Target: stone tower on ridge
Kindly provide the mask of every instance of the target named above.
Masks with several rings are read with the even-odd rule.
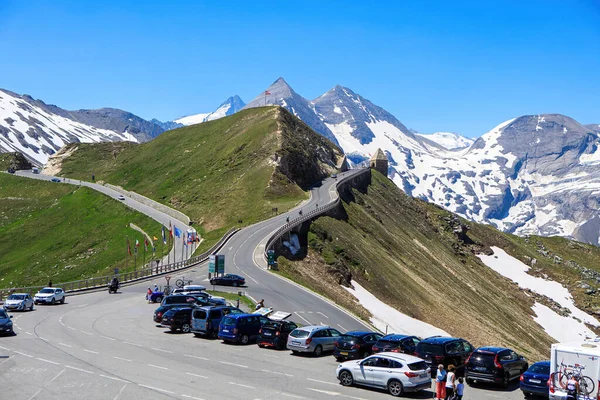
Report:
[[[388,173],[388,159],[384,153],[381,149],[377,149],[377,150],[370,160],[370,168],[374,169],[381,173],[387,177]]]

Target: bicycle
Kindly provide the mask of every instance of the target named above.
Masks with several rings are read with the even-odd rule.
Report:
[[[182,288],[186,285],[190,285],[193,281],[194,280],[187,279],[186,281],[185,277],[181,277],[176,280],[175,284],[177,288]]]
[[[558,371],[558,381],[561,388],[565,389],[569,380],[574,377],[578,379],[579,385],[579,390],[581,395],[587,396],[591,395],[595,389],[595,383],[590,377],[583,375],[583,371],[585,368],[585,366],[576,363],[573,367],[561,363],[560,367]]]

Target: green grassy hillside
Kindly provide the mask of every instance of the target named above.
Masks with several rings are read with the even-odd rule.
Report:
[[[122,270],[133,270],[133,257],[128,256],[126,250],[126,238],[143,240],[141,234],[129,228],[129,223],[134,223],[150,234],[159,235],[160,224],[128,208],[113,199],[87,188],[58,183],[32,180],[1,173],[0,178],[0,288],[46,284],[50,278],[54,283],[74,280],[96,275],[111,274],[116,266]],[[141,252],[138,261],[138,269],[141,265]]]
[[[244,225],[262,220],[270,216],[274,207],[285,211],[307,197],[306,190],[308,186],[331,172],[342,151],[281,108],[267,107],[242,111],[226,118],[178,129],[164,133],[150,142],[142,144],[107,143],[88,145],[76,144],[77,150],[63,161],[61,175],[81,179],[89,179],[93,173],[97,181],[105,181],[137,192],[184,212],[199,225],[202,233],[213,232],[208,237],[217,237],[240,220]]]
[[[522,238],[502,233],[488,226],[467,222],[436,206],[407,196],[388,179],[373,170],[371,184],[364,193],[354,190],[343,202],[344,218],[321,217],[312,224],[308,236],[308,254],[303,254],[300,260],[291,261],[279,256],[281,273],[329,297],[363,317],[368,317],[368,313],[339,284],[347,285],[352,278],[385,302],[406,314],[434,325],[454,335],[467,338],[477,345],[505,345],[516,349],[533,359],[546,358],[552,340],[532,318],[533,300],[515,285],[482,264],[475,254],[488,250],[490,246],[498,246],[529,264],[527,257],[538,258],[536,268],[540,274],[545,273],[561,281],[574,283],[580,279],[573,268],[564,267],[568,259],[591,268],[600,258],[600,249],[560,238]],[[554,253],[565,259],[563,264],[554,264]],[[469,225],[469,229],[464,237],[456,228]],[[546,258],[539,251],[542,245],[550,254]],[[575,298],[581,298],[583,289],[579,289]],[[587,296],[589,302],[594,302],[596,298]]]

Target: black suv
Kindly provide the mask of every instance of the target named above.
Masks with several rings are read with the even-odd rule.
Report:
[[[375,332],[363,331],[351,331],[342,335],[334,344],[333,356],[339,361],[353,359],[360,359],[368,357],[372,352],[373,345],[384,335]]]
[[[417,344],[422,340],[416,336],[403,335],[399,334],[388,334],[388,335],[381,337],[375,344],[372,349],[373,353],[386,352],[392,352],[403,353],[413,355],[415,351]]]
[[[465,375],[467,383],[471,384],[476,381],[500,384],[506,389],[509,385],[510,381],[520,378],[520,375],[528,369],[528,364],[526,360],[511,349],[496,347],[482,347],[475,350],[468,358],[465,367]]]
[[[257,343],[259,347],[272,347],[278,349],[285,349],[289,335],[294,329],[298,328],[297,324],[291,321],[269,321],[263,325],[259,331],[259,335],[257,339]]]
[[[191,332],[191,324],[192,308],[174,308],[164,313],[161,322],[161,326],[170,328],[169,329],[173,332],[180,330],[184,333],[188,333]]]
[[[465,362],[473,351],[473,346],[466,340],[460,338],[444,337],[437,336],[424,339],[417,344],[415,352],[416,356],[424,360],[431,368],[432,377],[437,373],[437,365],[442,364],[446,368],[450,365],[454,365],[457,369],[457,373],[462,374],[462,370],[464,366]]]
[[[165,313],[170,310],[174,308],[194,307],[193,306],[192,304],[188,305],[174,304],[170,304],[172,305],[162,305],[155,310],[153,318],[154,322],[158,323],[159,325],[162,321],[162,318]]]

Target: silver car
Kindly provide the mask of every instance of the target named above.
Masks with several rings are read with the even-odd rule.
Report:
[[[4,303],[3,308],[6,311],[23,311],[27,309],[32,311],[34,307],[34,300],[29,294],[25,293],[15,293],[8,296]]]
[[[328,326],[306,326],[293,330],[289,335],[287,343],[287,349],[291,350],[294,353],[303,352],[312,353],[316,356],[321,356],[326,351],[333,351],[335,342],[340,339],[341,333],[338,331]]]

